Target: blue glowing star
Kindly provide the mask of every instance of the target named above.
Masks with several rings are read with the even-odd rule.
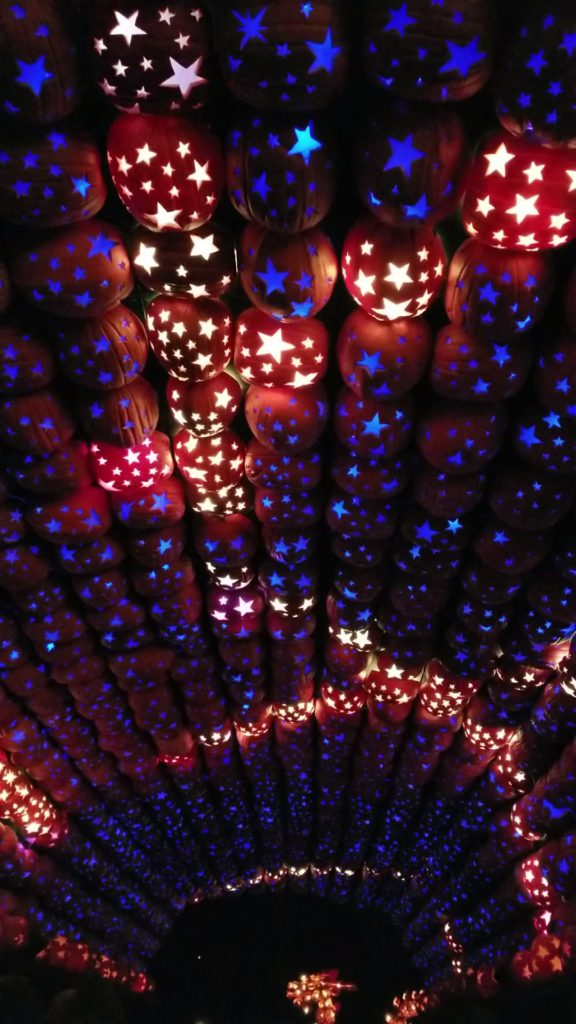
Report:
[[[88,190],[92,187],[89,181],[84,177],[80,178],[76,178],[72,177],[72,182],[74,186],[74,190],[79,193],[84,197],[86,196]]]
[[[31,89],[35,96],[40,96],[43,88],[46,81],[50,80],[53,76],[50,72],[46,71],[45,64],[45,57],[41,56],[34,62],[16,61],[20,70],[20,75],[16,78],[16,82]]]
[[[239,31],[244,34],[239,47],[243,49],[247,42],[253,39],[258,39],[265,42],[264,32],[267,30],[261,23],[266,11],[266,7],[263,7],[258,13],[253,16],[243,16],[236,11],[232,12],[240,24]]]
[[[100,232],[95,238],[90,237],[91,247],[87,257],[91,258],[100,255],[105,255],[112,263],[112,259],[110,253],[119,243],[111,239],[106,237],[104,233]]]
[[[463,76],[467,75],[472,67],[480,63],[487,55],[478,49],[478,38],[474,37],[469,43],[462,45],[449,41],[446,42],[450,55],[449,60],[440,69],[441,72],[452,71],[456,71]]]
[[[305,318],[308,317],[314,305],[313,301],[306,299],[298,303],[292,301],[292,315]]]
[[[544,58],[544,51],[542,50],[537,53],[531,54],[530,59],[526,62],[526,66],[534,72],[536,76],[539,76],[540,72],[544,66],[546,66],[548,62]]]
[[[416,19],[410,17],[407,13],[407,4],[404,4],[397,9],[390,11],[390,19],[388,23],[384,28],[384,31],[397,31],[401,37],[404,37],[405,30],[410,24],[414,24]]]
[[[267,259],[266,272],[255,273],[257,277],[261,278],[266,287],[266,296],[274,292],[284,292],[284,279],[288,276],[288,272],[280,272],[275,268],[271,259]]]
[[[488,302],[492,305],[495,305],[497,298],[500,293],[493,288],[492,282],[488,281],[483,287],[479,289],[479,295],[482,300]]]
[[[264,171],[258,178],[254,178],[252,185],[253,191],[257,193],[261,197],[264,202],[266,202],[268,194],[272,188],[268,185],[266,172]]]
[[[540,439],[536,435],[536,428],[532,426],[532,427],[521,428],[519,432],[519,441],[529,447],[541,444]]]
[[[309,42],[305,43],[312,52],[314,56],[314,60],[308,71],[310,74],[319,70],[324,70],[331,74],[334,61],[341,48],[332,46],[331,31],[332,30],[328,29],[323,43],[316,44]]]
[[[383,369],[380,359],[380,353],[378,352],[371,354],[362,349],[362,358],[357,361],[356,365],[361,368],[366,370],[371,378],[378,370]]]
[[[385,425],[380,422],[378,413],[376,413],[371,420],[366,421],[362,421],[364,429],[363,431],[363,435],[371,435],[379,438],[381,431],[384,429]]]
[[[302,4],[300,9],[302,14],[307,18],[308,18],[313,10],[313,6],[310,2],[306,2]]]
[[[410,177],[412,164],[424,156],[424,152],[417,149],[413,143],[413,134],[409,133],[403,140],[398,140],[388,136],[388,141],[391,148],[391,155],[388,161],[384,167],[385,171],[397,168],[400,168],[404,173],[406,177]]]
[[[311,152],[322,148],[322,144],[312,137],[312,121],[305,128],[301,130],[294,128],[296,137],[296,141],[290,150],[288,150],[288,155],[295,155],[300,154],[308,165]]]
[[[565,33],[562,39],[562,43],[560,45],[559,49],[565,49],[568,55],[571,57],[576,49],[576,32],[572,33]]]
[[[425,193],[423,193],[419,200],[414,204],[404,204],[403,207],[405,214],[408,218],[415,218],[420,220],[424,220],[430,209],[430,207],[427,202]]]

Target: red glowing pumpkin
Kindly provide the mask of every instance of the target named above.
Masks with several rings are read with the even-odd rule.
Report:
[[[376,458],[388,459],[394,457],[407,445],[412,431],[414,414],[412,401],[409,395],[393,403],[377,402],[373,399],[360,400],[350,389],[343,389],[337,397],[334,418],[334,428],[336,435],[343,445],[357,455],[372,459]]]
[[[230,360],[232,348],[232,323],[228,307],[218,299],[192,299],[173,296],[156,296],[147,308],[146,321],[152,350],[161,364],[168,373],[180,380],[194,382],[209,380],[220,374]]]
[[[188,383],[170,379],[167,385],[167,400],[172,421],[177,430],[183,427],[198,437],[205,437],[222,432],[233,420],[241,405],[243,393],[242,385],[232,373],[224,372],[207,381]]]
[[[156,231],[191,231],[210,220],[223,189],[223,160],[219,142],[206,125],[189,117],[173,115],[150,115],[124,114],[116,119],[108,133],[107,154],[111,176],[120,198],[132,216],[141,224]]]
[[[523,339],[505,344],[487,343],[457,327],[450,325],[441,329],[436,338],[430,373],[430,383],[435,392],[445,397],[476,403],[500,401],[508,398],[520,391],[526,382],[532,361],[532,347],[527,340]]]
[[[310,318],[305,318],[281,324],[258,309],[251,308],[243,312],[237,320],[234,353],[234,363],[238,372],[249,382],[260,386],[301,388],[316,383],[325,376],[328,360],[328,332],[320,321]]]
[[[438,401],[425,412],[419,420],[416,438],[417,445],[424,458],[439,471],[459,475],[477,471],[489,462],[496,454],[503,440],[506,423],[506,409],[501,405],[491,405],[475,406],[470,404]]]
[[[130,491],[156,486],[159,481],[171,476],[174,466],[168,437],[164,434],[155,431],[139,444],[132,447],[119,447],[104,443],[90,445],[90,463],[95,477],[99,485],[105,490],[122,492],[126,493]]]

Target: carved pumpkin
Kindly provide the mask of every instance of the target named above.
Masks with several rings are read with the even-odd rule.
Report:
[[[327,215],[336,191],[334,146],[319,122],[302,120],[289,123],[277,116],[257,116],[236,124],[229,134],[226,152],[226,168],[228,196],[233,205],[244,218],[272,231],[289,234],[306,230],[318,224]]]
[[[347,386],[359,397],[384,401],[396,399],[410,390],[423,375],[429,358],[432,346],[430,329],[424,318],[402,319],[391,322],[376,320],[362,309],[354,309],[340,327],[336,351],[340,372]]]
[[[148,352],[148,344],[144,327],[139,318],[126,306],[119,304],[102,315],[72,322],[52,320],[47,322],[47,330],[55,347],[62,372],[77,384],[97,390],[113,390],[131,382],[141,373],[145,366]]]
[[[76,391],[76,406],[79,417],[88,436],[95,441],[130,449],[142,443],[156,428],[159,416],[158,401],[155,389],[140,375],[124,386],[110,391]]]
[[[348,63],[348,52],[344,6],[339,0],[317,0],[312,4],[296,0],[272,0],[264,6],[253,0],[241,0],[233,8],[226,4],[218,4],[215,13],[215,45],[225,83],[234,96],[255,108],[294,111],[307,111],[320,109],[328,104],[340,90],[346,78]]]
[[[50,349],[39,335],[37,325],[25,317],[14,316],[0,322],[0,350],[2,354],[2,360],[0,364],[0,394],[16,394],[34,391],[50,383],[53,376],[53,357]]]
[[[526,339],[513,340],[507,344],[487,343],[468,333],[461,328],[449,325],[441,329],[436,338],[430,373],[430,383],[435,392],[445,397],[476,403],[492,402],[506,399],[520,391],[526,382],[532,361],[532,348]]]
[[[42,456],[54,452],[70,440],[74,432],[75,425],[68,411],[57,394],[46,387],[32,393],[0,401],[0,437],[13,447],[35,456]]]
[[[236,256],[234,239],[229,229],[210,220],[208,224],[197,227],[193,232],[155,232],[138,225],[127,242],[135,277],[147,289],[165,294],[189,295],[194,299],[206,297],[217,298],[232,286],[236,278]]]
[[[40,456],[26,455],[19,451],[7,452],[5,456],[6,469],[13,480],[26,490],[43,494],[59,493],[81,487],[91,481],[92,476],[88,459],[88,447],[83,441],[72,439],[54,451]]]
[[[548,256],[539,252],[501,251],[487,246],[473,238],[463,243],[455,253],[450,263],[445,295],[446,313],[454,325],[462,328],[479,340],[498,344],[531,329],[541,320],[547,309],[554,283],[553,264]]]
[[[110,173],[119,196],[131,215],[141,224],[156,231],[191,231],[208,221],[213,213],[223,189],[223,160],[219,140],[203,122],[175,115],[153,115],[123,114],[115,120],[108,133],[107,152]]]
[[[90,445],[90,462],[93,473],[100,487],[106,490],[127,493],[131,491],[153,487],[160,481],[171,476],[174,468],[169,439],[165,434],[155,431],[139,444],[132,447],[119,447],[102,442]]]
[[[234,351],[234,362],[236,370],[249,382],[265,387],[287,387],[300,388],[316,383],[324,377],[327,368],[329,343],[327,330],[321,322],[312,318],[305,318],[281,324],[258,309],[251,308],[243,312],[237,320]]]
[[[217,435],[199,438],[184,428],[174,437],[174,454],[177,466],[189,485],[187,489],[188,494],[195,490],[198,496],[210,492],[232,487],[242,481],[244,462],[244,446],[241,440],[233,431],[228,429]]]
[[[297,389],[281,388],[263,388],[252,386],[248,389],[245,401],[245,413],[248,424],[256,439],[269,449],[281,453],[298,453],[314,445],[324,431],[328,417],[328,405],[325,392],[321,384],[317,384]]]
[[[399,230],[378,222],[375,218],[365,217],[351,228],[345,239],[342,252],[342,271],[345,284],[354,301],[374,317],[383,320],[394,320],[421,315],[438,294],[443,284],[446,267],[444,251],[438,239],[429,228]]]
[[[415,0],[399,5],[392,0],[366,0],[362,7],[365,68],[372,82],[394,94],[407,98],[437,102],[465,99],[480,90],[490,75],[495,48],[493,7],[489,0],[447,0],[431,9],[429,3]]]
[[[316,315],[326,305],[332,294],[338,274],[338,261],[330,239],[316,227],[296,235],[285,236],[270,232],[260,226],[249,224],[244,230],[240,243],[239,264],[240,279],[247,296],[254,305],[271,316],[287,320]]]
[[[85,10],[93,38],[91,52],[94,76],[102,92],[120,110],[155,114],[192,109],[202,104],[206,98],[207,86],[208,27],[205,11],[182,0],[175,0],[167,7],[145,3],[135,9],[131,0],[117,0],[91,6]]]
[[[167,384],[166,395],[172,421],[176,430],[183,427],[199,438],[219,433],[229,426],[241,406],[243,391],[242,385],[231,373],[223,372],[209,380],[190,383],[170,379]]]
[[[220,374],[230,360],[232,348],[232,322],[227,305],[216,299],[193,299],[171,296],[156,296],[147,308],[146,321],[152,350],[166,372],[180,380],[191,382],[206,381]]]
[[[330,465],[331,476],[341,489],[347,493],[361,497],[375,499],[383,497],[391,497],[402,492],[408,483],[410,472],[410,461],[405,451],[401,452],[397,457],[385,459],[381,458],[368,459],[355,457],[353,453],[338,445],[334,451]]]
[[[486,482],[486,475],[480,472],[456,476],[437,469],[429,463],[423,462],[417,467],[412,480],[412,497],[423,509],[433,515],[444,516],[455,516],[470,511],[478,505],[483,495]]]
[[[361,128],[356,145],[355,178],[362,202],[378,220],[397,228],[414,228],[425,224],[431,225],[448,215],[457,205],[466,157],[466,147],[463,126],[458,114],[452,110],[398,102],[378,109]]]
[[[123,525],[133,529],[163,529],[178,523],[183,518],[185,511],[184,488],[182,482],[175,476],[155,487],[137,494],[127,496],[111,493],[112,508],[116,519]]]
[[[445,473],[466,474],[479,470],[494,457],[502,443],[506,424],[506,409],[501,405],[474,406],[470,404],[437,401],[420,417],[416,437],[416,442],[424,458],[437,469]]]
[[[129,260],[121,235],[116,227],[98,218],[44,233],[16,244],[9,262],[10,276],[15,287],[30,304],[45,312],[72,318],[98,316],[117,304],[130,293],[133,283]]]
[[[319,484],[322,473],[322,464],[319,448],[309,447],[296,454],[284,453],[280,456],[273,450],[254,438],[249,443],[246,450],[245,471],[248,480],[256,487],[271,487],[293,492],[303,489],[312,489]]]
[[[550,409],[569,417],[576,417],[576,341],[569,336],[565,335],[551,341],[544,348],[536,363],[533,378],[534,390],[539,401]]]
[[[112,522],[108,498],[104,491],[96,487],[89,486],[66,494],[63,498],[51,498],[27,510],[26,517],[31,527],[42,539],[57,543],[83,543],[92,538],[102,537],[110,529]]]
[[[520,411],[513,428],[513,442],[517,451],[526,461],[539,468],[562,474],[576,472],[576,423],[572,416],[564,416],[543,406],[529,406]]]
[[[336,435],[344,446],[356,454],[370,459],[379,458],[388,459],[397,455],[408,443],[413,428],[413,404],[409,395],[394,403],[379,403],[372,399],[360,400],[350,389],[343,389],[337,397],[334,418],[334,428]]]

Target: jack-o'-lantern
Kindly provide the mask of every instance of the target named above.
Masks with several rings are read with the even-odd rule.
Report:
[[[245,380],[264,387],[304,387],[315,383],[323,378],[326,372],[328,360],[328,332],[321,322],[312,318],[305,318],[281,324],[258,309],[251,308],[243,312],[237,320],[234,353],[234,365]]]
[[[342,325],[339,332],[336,351],[340,372],[346,384],[358,397],[386,401],[397,398],[409,391],[418,381],[424,373],[432,347],[430,330],[425,320],[420,317],[390,321],[377,320],[362,309],[356,309],[351,312]]]
[[[330,239],[317,227],[295,235],[282,235],[253,224],[247,224],[241,237],[239,257],[239,272],[244,291],[252,303],[269,316],[287,320],[314,316],[326,305],[332,294],[338,274],[338,261]]]
[[[296,389],[286,388],[263,388],[252,385],[248,390],[245,401],[245,413],[248,424],[256,439],[268,449],[278,453],[298,453],[314,445],[322,434],[326,425],[328,416],[328,406],[326,394],[321,384],[315,384]]]
[[[221,373],[230,359],[232,348],[232,323],[228,307],[218,299],[197,299],[160,295],[153,299],[147,308],[146,319],[150,343],[153,353],[167,372],[180,380],[193,382],[209,380]]]
[[[193,299],[206,298],[217,298],[232,286],[236,278],[236,255],[234,239],[229,229],[210,220],[207,224],[197,227],[193,232],[155,232],[139,225],[127,240],[134,275],[144,288],[165,294],[188,295]]]
[[[487,343],[459,327],[448,325],[440,330],[435,340],[432,363],[430,369],[430,382],[434,391],[444,397],[475,403],[494,402],[506,399],[520,391],[526,382],[532,361],[532,346],[528,339],[514,339],[507,344]]]
[[[131,309],[121,303],[99,316],[72,321],[50,319],[47,323],[47,330],[55,348],[62,372],[76,384],[96,390],[109,390],[118,388],[133,381],[143,370],[147,359],[148,345],[144,326]]]

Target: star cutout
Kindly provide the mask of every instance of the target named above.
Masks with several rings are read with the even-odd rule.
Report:
[[[282,329],[280,328],[272,335],[267,335],[261,332],[257,333],[262,342],[261,346],[255,355],[262,356],[271,356],[278,365],[282,360],[282,352],[289,350],[293,350],[295,346],[291,343],[285,341],[282,335]]]
[[[413,163],[420,159],[424,156],[424,152],[417,149],[413,143],[413,133],[410,133],[403,139],[398,140],[388,136],[388,140],[391,150],[391,155],[383,170],[385,171],[397,168],[401,169],[407,178],[410,176]]]
[[[238,21],[240,26],[239,30],[243,35],[240,44],[240,49],[244,48],[248,41],[253,39],[265,41],[264,33],[268,30],[261,24],[267,8],[263,7],[258,13],[253,16],[243,16],[236,11],[231,12]]]
[[[158,202],[157,209],[155,214],[147,214],[147,219],[154,222],[158,231],[167,228],[173,228],[180,231],[180,226],[176,219],[183,211],[180,209],[167,210],[162,204]]]
[[[203,183],[212,181],[211,177],[208,171],[209,161],[202,165],[194,158],[194,171],[188,175],[187,180],[193,180],[196,184],[197,188],[200,189]]]
[[[136,149],[137,157],[136,161],[138,164],[142,162],[149,166],[152,159],[156,157],[157,154],[149,148],[148,143],[147,143],[142,147]]]
[[[104,255],[112,263],[111,251],[120,244],[112,239],[106,237],[104,233],[100,232],[95,238],[90,237],[91,247],[87,257],[91,258],[100,255]]]
[[[296,136],[296,141],[290,150],[288,150],[288,155],[301,155],[308,165],[311,152],[322,148],[322,144],[312,137],[313,125],[311,121],[304,129],[293,128]]]
[[[110,32],[111,36],[121,35],[125,38],[127,45],[130,46],[134,36],[139,35],[147,35],[146,31],[142,30],[136,23],[140,11],[136,10],[129,16],[125,16],[118,11],[114,11],[117,21],[116,25]]]
[[[374,294],[374,290],[373,283],[375,279],[375,275],[367,275],[362,271],[360,271],[358,276],[354,282],[355,285],[364,297],[367,294]]]
[[[384,369],[380,361],[380,353],[376,352],[371,354],[362,349],[361,359],[357,361],[356,366],[365,370],[371,378],[379,370]]]
[[[206,84],[207,80],[199,75],[198,72],[203,59],[202,56],[187,67],[181,64],[172,57],[169,58],[173,73],[171,77],[160,83],[161,87],[171,88],[175,88],[179,89],[182,97],[186,99],[192,90],[203,84]]]
[[[499,173],[502,177],[506,177],[506,166],[514,158],[514,154],[510,153],[506,148],[505,143],[502,142],[494,152],[489,154],[484,154],[485,159],[488,161],[488,167],[485,173],[489,176],[494,173]]]
[[[405,33],[405,29],[411,24],[417,23],[415,19],[410,17],[407,13],[407,4],[403,4],[401,7],[390,11],[390,20],[384,27],[383,31],[396,31],[403,38]]]
[[[478,38],[474,37],[469,43],[462,45],[447,40],[446,45],[449,51],[449,59],[444,65],[440,67],[439,72],[456,71],[464,77],[469,73],[470,69],[481,62],[487,55],[478,49]]]
[[[41,93],[45,83],[49,80],[53,78],[52,74],[45,69],[45,56],[43,55],[33,62],[26,62],[19,60],[15,60],[19,67],[20,73],[15,80],[18,84],[29,88],[37,98]]]
[[[532,183],[536,180],[543,180],[543,174],[544,164],[537,165],[533,160],[529,167],[524,169],[523,172],[527,177],[528,183]]]
[[[331,30],[328,29],[323,43],[317,44],[310,42],[305,43],[312,52],[314,59],[308,70],[309,75],[310,74],[320,70],[324,70],[331,74],[333,67],[333,63],[341,48],[332,45]]]
[[[404,284],[408,284],[413,283],[413,280],[408,273],[409,264],[400,267],[391,262],[388,263],[389,273],[383,280],[394,284],[397,290],[400,290]]]
[[[153,268],[157,268],[159,265],[155,258],[156,248],[146,245],[142,242],[138,253],[133,262],[136,266],[140,267],[150,274]]]
[[[266,287],[266,296],[274,292],[284,292],[284,279],[288,276],[288,272],[280,272],[275,268],[270,257],[267,261],[266,272],[255,273],[264,283]]]
[[[536,201],[539,199],[539,195],[525,197],[516,193],[516,202],[514,206],[506,210],[506,213],[515,216],[518,224],[523,223],[526,217],[538,215],[538,210],[535,206]]]
[[[490,201],[489,194],[483,198],[480,198],[477,200],[476,211],[480,213],[485,216],[487,216],[489,212],[495,208],[493,204]]]
[[[379,308],[374,307],[372,310],[373,315],[388,320],[394,320],[410,316],[409,309],[410,302],[396,303],[384,298],[382,306]]]
[[[211,256],[219,251],[218,247],[214,244],[214,233],[205,237],[192,234],[189,236],[192,244],[190,252],[190,257],[199,257],[208,262]]]

